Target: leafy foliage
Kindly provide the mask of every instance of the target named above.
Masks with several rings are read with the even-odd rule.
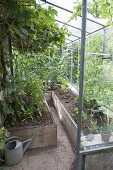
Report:
[[[43,81],[47,81],[50,76],[50,69],[48,69],[50,64],[51,58],[53,56],[56,46],[62,45],[65,41],[65,32],[63,28],[59,28],[55,20],[55,16],[57,15],[57,11],[50,7],[47,9],[42,8],[40,5],[37,5],[35,0],[30,0],[26,1],[20,0],[19,1],[15,0],[4,0],[0,2],[0,8],[1,12],[0,23],[1,24],[0,31],[0,45],[1,43],[0,50],[0,92],[3,91],[3,101],[0,101],[0,110],[2,114],[1,116],[4,121],[7,115],[13,119],[14,123],[19,117],[23,117],[28,116],[32,117],[32,113],[39,112],[43,104],[43,94],[44,90]],[[45,74],[47,70],[47,75]]]
[[[104,105],[108,105],[112,104],[113,99],[113,95],[112,90],[113,82],[111,78],[111,80],[106,77],[106,74],[105,69],[109,63],[112,61],[108,60],[107,62],[103,60],[102,56],[89,54],[88,56],[88,53],[86,57],[85,68],[85,74],[84,93],[85,97],[88,101],[94,99],[96,99],[99,103]],[[90,45],[86,46],[86,49],[91,52],[96,52],[100,53],[102,49],[102,40],[101,35],[95,35],[88,44]]]
[[[107,24],[110,25],[113,23],[113,1],[111,0],[91,0],[93,1],[89,1],[87,7],[89,13],[90,13],[96,18],[106,19],[107,20]],[[74,11],[72,17],[73,18],[77,18],[77,16],[81,16],[82,10],[82,5],[81,0],[77,0],[76,2],[75,0],[75,3],[73,11]]]
[[[9,138],[9,132],[3,127],[1,127],[0,130],[0,150],[3,149],[4,149],[5,144],[5,140],[8,136]]]
[[[47,10],[43,8],[39,5],[36,5],[35,1],[33,0],[25,2],[21,0],[19,1],[12,0],[10,1],[3,1],[1,4],[0,8],[2,12],[1,23],[5,26],[4,29],[4,36],[6,36],[10,33],[12,37],[12,42],[15,47],[24,52],[27,51],[32,51],[37,52],[46,50],[48,46],[51,46],[61,44],[64,42],[64,30],[59,28],[55,21],[55,17],[57,13],[55,10],[50,7],[49,6]],[[33,4],[31,8],[31,3]]]
[[[113,123],[111,121],[111,123],[106,125],[105,123],[103,127],[101,127],[100,132],[103,134],[112,134],[113,130]]]
[[[89,12],[93,14],[94,16],[100,18],[109,20],[108,21],[107,25],[108,24],[112,24],[113,20],[113,1],[111,0],[93,0],[93,1],[89,3]]]

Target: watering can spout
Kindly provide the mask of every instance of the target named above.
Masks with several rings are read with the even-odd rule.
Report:
[[[31,143],[35,136],[35,134],[34,134],[30,137],[32,138],[26,139],[28,140],[23,141],[23,155]]]

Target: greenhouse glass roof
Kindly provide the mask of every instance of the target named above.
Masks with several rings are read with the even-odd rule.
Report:
[[[66,37],[66,44],[71,43],[80,39],[81,39],[81,27],[82,17],[77,17],[76,21],[75,19],[74,19],[70,21],[69,20],[72,15],[73,12],[74,0],[68,0],[64,2],[65,1],[59,0],[37,0],[37,4],[38,2],[42,7],[47,8],[49,7],[47,6],[52,6],[56,11],[57,9],[58,14],[56,18],[56,20],[61,28],[65,23],[67,30],[73,34],[71,35]],[[96,18],[92,15],[88,13],[87,16],[87,23],[86,32],[86,36],[90,35],[98,31],[103,30],[106,26],[106,20]]]

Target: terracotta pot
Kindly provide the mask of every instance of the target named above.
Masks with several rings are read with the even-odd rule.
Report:
[[[101,134],[101,138],[103,142],[108,142],[110,138],[111,134]]]

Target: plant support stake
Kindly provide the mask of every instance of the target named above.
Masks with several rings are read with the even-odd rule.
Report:
[[[79,85],[79,94],[78,109],[78,124],[77,128],[78,126],[77,131],[77,150],[76,155],[77,153],[76,162],[76,170],[80,170],[81,168],[82,160],[80,158],[80,145],[81,133],[82,117],[83,100],[83,89],[84,73],[84,65],[85,49],[86,33],[86,27],[87,11],[87,0],[82,0],[82,25],[81,40],[81,53],[80,66],[80,70]]]

